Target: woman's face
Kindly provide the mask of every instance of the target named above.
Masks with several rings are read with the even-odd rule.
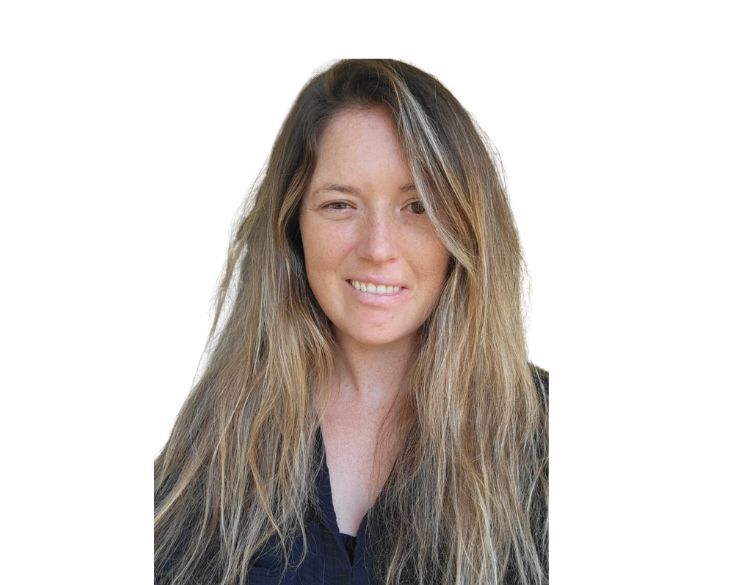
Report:
[[[369,109],[351,109],[338,113],[327,123],[319,144],[316,168],[301,205],[299,220],[309,284],[320,306],[334,326],[337,340],[340,344],[350,341],[363,345],[381,345],[412,338],[434,307],[446,275],[449,256],[422,207],[390,114],[387,109],[377,107]]]

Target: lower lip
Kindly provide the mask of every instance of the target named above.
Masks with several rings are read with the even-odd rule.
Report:
[[[397,293],[387,294],[371,294],[354,288],[349,281],[345,281],[346,284],[358,300],[363,303],[375,306],[390,306],[403,299],[405,295],[406,288],[402,286]]]

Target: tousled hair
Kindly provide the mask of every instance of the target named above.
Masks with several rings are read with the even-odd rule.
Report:
[[[206,362],[174,425],[169,439],[155,462],[155,567],[157,583],[246,583],[247,569],[261,549],[275,538],[285,559],[295,538],[305,539],[304,511],[315,504],[317,437],[323,398],[320,391],[335,372],[336,343],[330,324],[311,291],[306,276],[298,219],[299,206],[315,166],[320,134],[333,115],[348,108],[386,107],[391,113],[420,197],[437,234],[450,254],[449,272],[435,308],[419,331],[419,342],[405,379],[406,413],[405,440],[383,490],[368,515],[368,530],[378,535],[372,542],[376,573],[383,583],[492,584],[538,584],[547,582],[547,376],[528,363],[522,315],[523,263],[518,237],[496,156],[486,138],[454,96],[432,76],[405,62],[382,60],[341,60],[310,80],[299,94],[278,135],[263,174],[234,231],[217,297]]]

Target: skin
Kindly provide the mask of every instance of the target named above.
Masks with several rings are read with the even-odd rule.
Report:
[[[375,450],[382,426],[396,404],[402,380],[415,345],[417,332],[435,305],[445,278],[450,257],[422,207],[389,110],[379,107],[341,111],[327,123],[319,144],[316,168],[300,207],[299,218],[308,281],[320,306],[331,321],[339,348],[334,398],[327,406],[322,427],[338,524],[343,532],[355,534],[366,511],[371,507],[389,473],[402,439],[387,432],[379,450]],[[399,296],[389,299],[356,292],[346,280],[370,275],[379,283],[403,285]]]
[[[316,168],[300,209],[300,224],[308,281],[320,305],[332,322],[340,346],[351,351],[367,352],[388,348],[398,353],[415,342],[415,334],[434,306],[445,278],[449,257],[420,202],[389,111],[380,108],[341,111],[327,124],[319,146]],[[356,293],[347,281],[350,277],[374,277],[387,284],[402,284],[405,288],[394,302],[381,306],[371,305],[371,295]]]

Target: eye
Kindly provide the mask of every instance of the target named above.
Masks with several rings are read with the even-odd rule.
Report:
[[[410,207],[412,212],[416,214],[421,214],[425,213],[425,208],[423,204],[420,200],[417,200],[412,202],[407,206]]]
[[[352,208],[348,202],[340,201],[336,201],[334,202],[328,202],[321,206],[322,209],[333,210],[339,211]]]

